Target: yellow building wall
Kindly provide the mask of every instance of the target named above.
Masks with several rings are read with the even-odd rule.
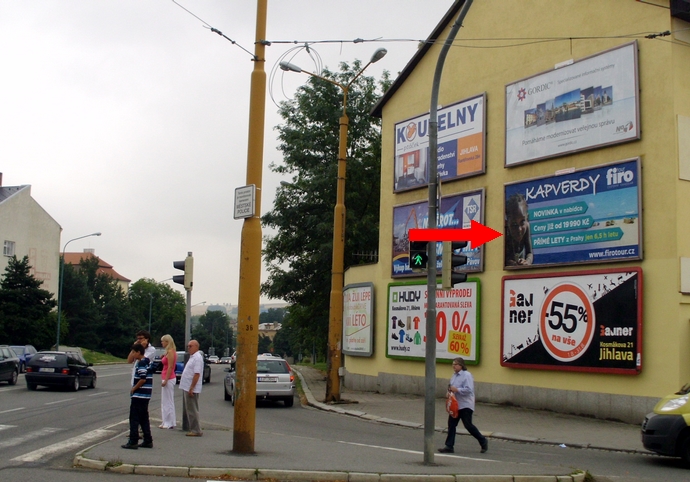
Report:
[[[690,296],[680,294],[679,257],[690,257],[690,182],[679,179],[677,115],[690,115],[690,45],[675,45],[665,39],[645,39],[643,34],[670,30],[673,23],[668,9],[632,0],[523,0],[519,1],[485,0],[474,2],[446,59],[438,103],[446,105],[486,92],[486,174],[443,184],[443,195],[485,188],[485,224],[503,233],[503,186],[507,183],[550,175],[563,168],[580,169],[640,156],[642,169],[641,205],[643,260],[639,262],[612,263],[523,270],[519,274],[553,274],[563,271],[634,266],[643,268],[643,317],[642,372],[638,375],[595,374],[506,368],[500,366],[502,276],[515,273],[503,270],[503,242],[501,237],[485,246],[484,272],[476,275],[481,281],[481,362],[471,369],[478,383],[600,393],[638,397],[660,397],[676,390],[690,379]],[[504,169],[505,141],[505,84],[555,68],[555,64],[571,59],[577,60],[638,39],[641,140]],[[393,194],[394,124],[428,112],[432,79],[441,45],[433,46],[383,108],[379,264],[350,270],[346,274],[346,284],[367,281],[376,284],[375,352],[371,358],[345,357],[346,372],[370,377],[386,373],[424,377],[424,361],[402,361],[386,358],[387,284],[400,280],[390,278],[393,206],[429,199],[427,188]],[[436,376],[443,379],[451,375],[450,365],[438,363]],[[448,27],[439,38],[446,39]]]

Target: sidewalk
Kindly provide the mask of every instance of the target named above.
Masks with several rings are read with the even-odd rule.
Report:
[[[533,467],[529,465],[491,459],[491,448],[487,454],[435,454],[435,466],[422,465],[422,452],[413,455],[403,451],[386,451],[384,456],[377,455],[371,447],[273,433],[268,436],[256,436],[255,455],[235,455],[228,444],[230,427],[203,423],[204,437],[183,441],[195,443],[196,449],[175,452],[175,466],[170,465],[170,452],[157,449],[129,451],[120,449],[125,433],[81,451],[74,459],[75,466],[115,472],[156,475],[231,478],[235,480],[384,482],[400,481],[451,482],[538,482],[578,482],[584,480],[584,473],[575,473],[558,468]],[[638,426],[532,410],[478,403],[474,417],[475,425],[490,439],[502,439],[525,442],[647,453],[641,446]],[[309,405],[315,408],[382,423],[423,429],[424,399],[418,396],[357,392],[342,388],[341,399],[358,403],[323,404],[326,383],[323,373],[310,367],[294,367],[300,378]],[[178,430],[163,430],[156,433],[156,441],[163,446],[174,446],[184,439],[184,433]],[[444,399],[436,401],[436,431],[445,431],[447,417]],[[459,426],[458,435],[466,433]]]

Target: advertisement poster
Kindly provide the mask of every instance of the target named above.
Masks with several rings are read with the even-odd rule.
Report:
[[[373,352],[374,289],[373,283],[349,284],[343,290],[343,319],[342,352],[347,355],[362,356],[371,356]]]
[[[608,262],[642,258],[640,169],[638,158],[577,171],[505,185],[505,196],[504,265],[507,270],[541,266]]]
[[[508,276],[503,278],[503,296],[501,342],[502,346],[501,365],[505,367],[626,374],[638,374],[642,368],[642,271],[639,267],[626,269],[562,273],[552,277],[524,276]]]
[[[613,144],[640,139],[638,70],[637,61],[637,43],[633,42],[622,46],[544,73],[506,85],[506,167]]]
[[[480,281],[474,278],[450,290],[436,289],[436,358],[448,360],[461,356],[469,364],[477,364],[479,360]],[[394,283],[389,285],[387,316],[387,358],[424,359],[426,352],[426,330],[427,284],[416,283]]]
[[[486,96],[483,94],[437,110],[438,131],[437,146],[438,173],[442,182],[470,176],[485,172],[485,110]],[[395,124],[394,192],[426,187],[428,181],[428,163],[431,158],[429,151],[429,113]]]
[[[409,229],[428,228],[428,201],[419,202],[393,207],[393,216],[392,277],[419,276],[423,273],[411,271],[409,264]],[[470,229],[472,219],[483,224],[484,214],[484,189],[463,193],[442,198],[438,211],[437,228]],[[463,272],[481,272],[483,268],[483,247],[472,249],[471,243],[461,252],[468,257],[467,263]],[[441,262],[442,244],[440,241],[437,245],[437,267],[439,274],[442,266]]]

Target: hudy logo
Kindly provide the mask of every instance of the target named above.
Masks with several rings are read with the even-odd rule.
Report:
[[[406,302],[417,302],[421,299],[421,295],[422,295],[421,291],[405,291],[397,292],[395,291],[392,293],[393,303]]]
[[[607,170],[606,176],[607,186],[617,185],[623,183],[631,183],[634,179],[634,175],[633,171],[624,169],[623,167],[614,167]]]

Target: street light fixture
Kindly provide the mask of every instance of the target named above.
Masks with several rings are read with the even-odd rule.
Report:
[[[90,234],[71,239],[65,243],[62,252],[60,263],[59,283],[58,298],[57,325],[56,350],[59,350],[60,335],[61,317],[62,291],[63,287],[64,267],[64,257],[67,245],[71,242],[77,240],[93,236],[101,236],[102,232],[98,232]]]
[[[343,92],[343,112],[340,120],[338,165],[336,202],[334,213],[333,247],[332,260],[332,272],[329,313],[328,358],[328,374],[326,392],[326,402],[340,402],[340,387],[339,370],[341,363],[341,346],[343,315],[344,252],[345,248],[345,192],[347,144],[349,121],[347,114],[347,98],[350,87],[369,65],[378,61],[386,55],[387,49],[379,48],[373,54],[370,61],[346,84],[342,84],[334,80],[303,70],[299,67],[289,62],[279,62],[281,70],[307,74],[340,87]]]

